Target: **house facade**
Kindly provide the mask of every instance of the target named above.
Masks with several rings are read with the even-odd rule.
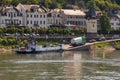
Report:
[[[55,9],[49,10],[51,9],[46,9],[44,6],[40,5],[26,5],[19,3],[16,7],[10,6],[9,7],[5,7],[5,6],[0,8],[0,26],[4,27],[9,26],[20,26],[31,27],[35,27],[46,28],[52,26],[50,25],[61,26],[65,26],[71,28],[69,29],[74,29],[87,28],[86,23],[86,13],[84,11],[71,9]]]
[[[61,10],[62,9],[52,9],[54,10],[50,10],[48,13],[47,18],[47,23],[48,21],[47,25],[48,24],[47,26],[55,25],[56,26],[62,25]]]
[[[23,15],[24,13],[23,18],[23,22],[24,22],[23,26],[30,27],[47,27],[47,9],[41,5],[23,5],[19,3],[17,7],[17,9],[19,9],[20,10]]]
[[[114,17],[111,17],[110,19],[111,27],[113,30],[117,30],[120,29],[120,16],[116,17],[118,16]]]
[[[110,19],[111,27],[112,30],[116,30],[120,29],[120,11],[116,9],[112,9],[110,10],[108,15]]]
[[[62,24],[65,26],[69,26],[72,28],[70,29],[75,29],[86,28],[86,21],[85,17],[86,15],[83,11],[79,10],[71,10],[67,9],[63,9],[61,10],[61,14]]]
[[[14,7],[2,7],[0,17],[0,22],[1,20],[0,25],[0,26],[4,27],[5,26],[15,26],[13,25],[18,26],[22,26],[23,22],[22,24],[23,20],[22,22],[22,13]]]

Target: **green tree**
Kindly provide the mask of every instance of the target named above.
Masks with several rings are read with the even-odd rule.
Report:
[[[108,32],[106,33],[110,32],[111,28],[110,20],[106,13],[102,13],[104,14],[100,17],[99,21],[100,27],[100,32],[103,33]]]

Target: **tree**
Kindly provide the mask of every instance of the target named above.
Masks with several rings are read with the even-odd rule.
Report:
[[[104,14],[100,17],[99,21],[100,27],[100,32],[104,34],[105,33],[107,32],[108,34],[110,32],[111,28],[110,20],[106,13],[102,13]]]

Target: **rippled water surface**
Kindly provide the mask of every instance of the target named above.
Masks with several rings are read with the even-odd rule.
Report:
[[[51,53],[33,54],[24,54],[26,55],[20,54],[7,54],[9,55],[3,54],[0,55],[0,80],[120,80],[120,51],[108,52],[99,52],[95,53],[94,51],[92,52],[83,52],[77,51],[79,52],[73,52],[55,53]]]

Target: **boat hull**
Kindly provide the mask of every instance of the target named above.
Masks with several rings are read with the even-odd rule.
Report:
[[[25,51],[16,51],[14,52],[22,54],[31,53],[40,53],[40,50],[39,52],[37,51],[29,51],[31,52]]]
[[[38,53],[51,52],[63,52],[63,50],[59,49],[61,50],[52,50],[46,51],[48,50],[44,51],[15,51],[16,53],[23,54],[29,54],[30,52],[30,54],[34,53]]]

